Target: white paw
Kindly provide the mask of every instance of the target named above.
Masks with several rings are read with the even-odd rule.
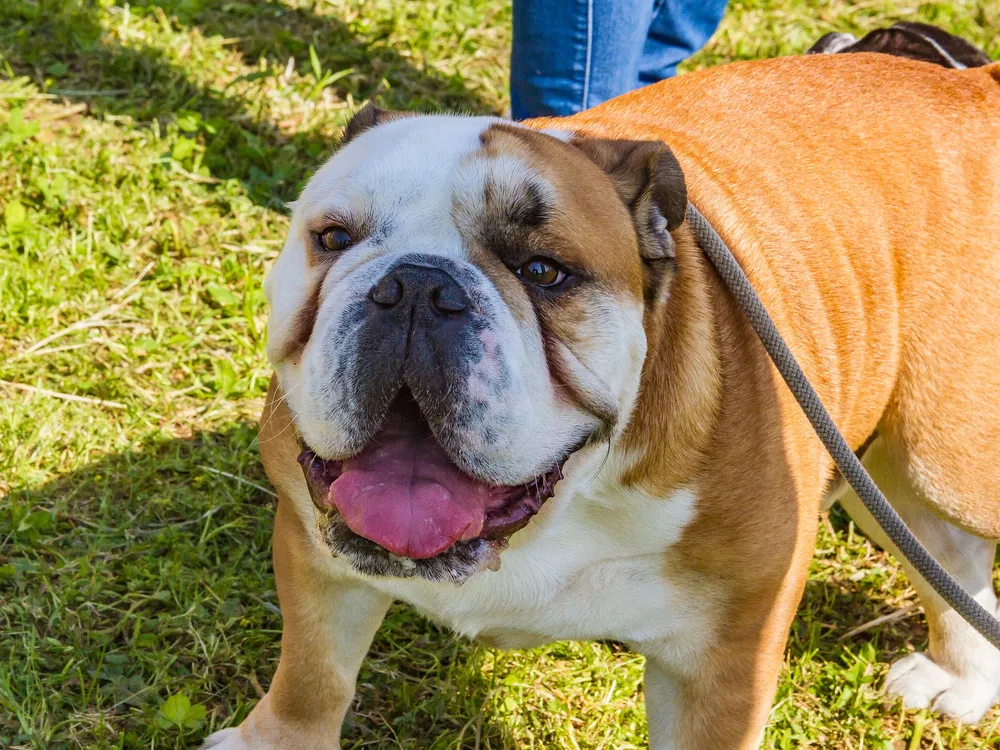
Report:
[[[215,732],[209,736],[201,746],[200,750],[205,750],[212,748],[215,750],[249,750],[250,746],[240,737],[238,728],[228,728]]]
[[[937,696],[952,686],[957,678],[940,667],[924,653],[914,653],[896,661],[890,668],[885,681],[885,691],[899,697],[907,708],[917,709],[928,708]]]
[[[981,677],[958,677],[939,666],[928,656],[922,653],[914,653],[899,660],[892,665],[886,678],[885,690],[889,693],[900,697],[907,708],[929,708],[965,723],[976,723],[996,701],[998,689],[996,684]]]

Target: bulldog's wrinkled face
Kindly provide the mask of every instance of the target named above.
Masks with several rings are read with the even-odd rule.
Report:
[[[265,285],[271,309],[268,349],[303,444],[302,461],[325,542],[364,573],[461,581],[484,567],[495,567],[508,536],[526,524],[553,490],[567,457],[590,441],[608,441],[624,429],[636,398],[645,352],[644,307],[673,247],[667,230],[683,217],[683,181],[672,157],[660,144],[573,142],[491,118],[390,115],[366,107],[349,128],[347,144],[314,175],[294,208],[289,237]]]

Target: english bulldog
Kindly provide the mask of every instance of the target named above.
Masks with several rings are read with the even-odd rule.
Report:
[[[695,750],[758,748],[781,668],[784,643],[806,580],[821,504],[832,491],[874,541],[887,543],[856,497],[833,482],[833,464],[699,247],[685,218],[689,200],[711,222],[736,255],[836,422],[908,525],[951,574],[989,610],[998,608],[991,576],[1000,515],[1000,68],[950,36],[897,27],[889,40],[824,39],[819,54],[726,65],[665,80],[569,118],[514,123],[491,117],[412,115],[365,107],[349,124],[343,146],[310,180],[293,210],[288,239],[265,284],[270,308],[268,355],[275,371],[261,422],[260,452],[278,495],[273,562],[283,617],[282,652],[270,689],[242,725],[212,735],[207,745],[226,750],[335,749],[361,661],[390,603],[401,599],[466,636],[511,649],[562,639],[616,639],[646,656],[645,695],[651,748]],[[890,668],[885,686],[908,706],[928,707],[972,723],[999,697],[1000,655],[915,577],[929,624],[929,650],[903,657]]]

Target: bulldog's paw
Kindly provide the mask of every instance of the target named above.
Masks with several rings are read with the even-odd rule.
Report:
[[[889,693],[900,697],[907,708],[929,708],[965,723],[977,723],[997,700],[998,684],[979,676],[967,677],[955,675],[936,664],[930,657],[922,653],[914,653],[895,662],[890,669],[885,682],[885,690]]]
[[[245,723],[239,728],[229,728],[218,731],[209,736],[198,750],[340,750],[339,740],[329,732],[314,733],[294,730],[285,725],[272,723],[264,727],[252,721],[253,717],[249,717],[250,725]]]
[[[228,728],[215,732],[209,736],[200,747],[200,750],[207,750],[212,747],[215,750],[252,750],[251,745],[246,742],[240,735],[238,728]]]

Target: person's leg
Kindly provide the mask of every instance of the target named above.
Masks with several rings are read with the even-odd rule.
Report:
[[[638,67],[638,75],[635,87],[649,84],[675,75],[679,63],[701,49],[714,33],[722,19],[727,5],[727,0],[656,0],[654,14]]]
[[[726,6],[726,0],[515,0],[513,14],[513,42],[511,72],[512,116],[516,119],[539,116],[564,116],[580,111],[643,85],[675,74],[677,64],[702,46],[717,28]]]
[[[636,87],[640,58],[653,15],[653,0],[515,0],[513,10],[513,42],[511,66],[511,106],[513,118],[518,120],[530,117],[569,115],[600,103]]]

